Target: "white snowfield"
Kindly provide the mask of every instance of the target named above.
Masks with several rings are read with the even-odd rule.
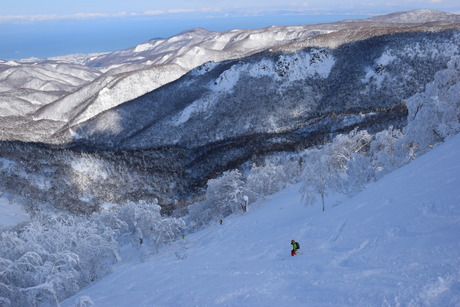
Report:
[[[76,123],[80,123],[106,110],[125,102],[138,97],[178,78],[183,75],[186,71],[178,65],[170,65],[166,66],[155,66],[148,69],[141,69],[133,73],[129,73],[103,76],[71,93],[47,105],[41,109],[34,115],[35,120],[46,119],[66,122],[72,120]]]
[[[24,209],[20,204],[9,201],[7,196],[0,192],[0,228],[5,227],[9,227],[14,226],[22,222],[29,220],[29,216]]]
[[[141,261],[133,260],[122,262],[114,273],[63,302],[61,306],[73,306],[77,302],[93,302],[95,306],[358,306],[460,306],[460,135],[456,135],[443,144],[408,165],[369,185],[363,192],[352,198],[339,201],[339,197],[329,197],[326,201],[326,211],[322,212],[319,204],[309,207],[303,206],[297,185],[273,195],[270,200],[251,205],[248,213],[228,217],[221,226],[218,222],[203,230],[189,235]],[[296,239],[301,244],[301,255],[290,257],[290,239]],[[152,252],[144,249],[143,256]]]

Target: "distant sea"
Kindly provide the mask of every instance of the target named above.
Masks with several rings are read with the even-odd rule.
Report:
[[[125,49],[155,38],[167,38],[189,29],[200,27],[208,30],[220,32],[235,29],[254,29],[272,26],[283,26],[326,23],[339,21],[347,19],[362,19],[372,17],[368,15],[298,15],[282,16],[237,17],[209,18],[131,18],[45,21],[31,23],[9,24],[0,24],[0,59],[8,60],[35,57],[41,58],[80,53],[90,53],[107,52]]]

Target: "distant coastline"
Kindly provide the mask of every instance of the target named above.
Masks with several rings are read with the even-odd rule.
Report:
[[[316,24],[334,22],[349,19],[363,19],[373,17],[369,15],[344,15],[288,15],[212,18],[157,18],[153,19],[143,18],[123,18],[53,21],[46,21],[34,23],[8,24],[0,24],[0,59],[7,60],[21,59],[32,57],[43,58],[80,53],[88,53],[107,52],[125,49],[155,38],[166,38],[192,28],[201,27],[208,30],[221,32],[236,29],[254,29],[272,26],[287,26],[307,24]]]

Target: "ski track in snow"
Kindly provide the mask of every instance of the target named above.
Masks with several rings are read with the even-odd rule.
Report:
[[[367,306],[460,306],[460,242],[457,237],[460,232],[460,134],[410,164],[369,185],[365,191],[350,199],[340,199],[340,205],[333,206],[339,199],[338,195],[326,199],[326,211],[322,213],[320,203],[307,208],[302,204],[298,185],[285,189],[265,201],[252,204],[248,213],[227,217],[221,226],[218,222],[205,229],[189,235],[155,253],[147,247],[135,254],[125,255],[125,262],[120,263],[114,273],[100,280],[62,303],[62,307],[73,306],[80,296],[89,296],[97,306]],[[290,257],[290,239],[300,241],[302,254]]]

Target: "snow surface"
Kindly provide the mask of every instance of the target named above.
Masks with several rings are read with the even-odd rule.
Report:
[[[14,226],[22,222],[29,220],[29,215],[25,211],[21,205],[9,201],[7,195],[0,193],[0,227],[9,227]]]
[[[138,252],[143,257],[126,257],[113,273],[63,302],[62,306],[74,306],[76,301],[93,301],[95,306],[344,306],[460,306],[460,194],[460,135],[456,135],[446,142],[408,165],[371,184],[362,192],[353,198],[345,199],[336,196],[326,199],[326,211],[321,213],[320,204],[306,208],[302,203],[298,185],[281,191],[265,201],[250,205],[250,211],[244,214],[232,216],[203,230],[190,234],[155,254],[147,249]],[[290,257],[290,239],[300,242],[302,254]]]
[[[249,76],[256,78],[267,76],[271,77],[279,81],[286,79],[290,82],[302,80],[307,76],[311,76],[318,75],[319,78],[327,78],[335,63],[335,58],[324,50],[315,49],[308,53],[288,54],[280,55],[275,63],[267,58],[256,63],[242,64],[231,66],[231,68],[223,72],[211,85],[211,89],[218,91],[223,91],[230,92],[240,79],[240,75],[244,71],[248,72]]]

